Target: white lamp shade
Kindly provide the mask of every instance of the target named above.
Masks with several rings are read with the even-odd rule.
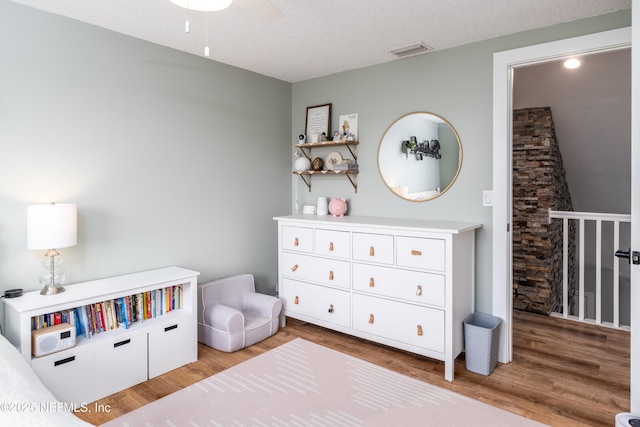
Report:
[[[29,249],[52,249],[73,246],[77,244],[77,208],[75,204],[52,204],[31,205],[27,207],[27,241]]]
[[[169,0],[173,3],[181,7],[192,10],[203,11],[216,11],[224,9],[230,6],[233,0]]]

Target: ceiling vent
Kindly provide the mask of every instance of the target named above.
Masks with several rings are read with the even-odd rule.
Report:
[[[417,43],[411,45],[391,50],[391,53],[395,55],[400,58],[416,55],[429,52],[434,50],[433,48],[428,46],[421,42]]]

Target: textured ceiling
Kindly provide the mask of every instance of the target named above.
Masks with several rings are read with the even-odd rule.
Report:
[[[249,0],[238,0],[227,9],[217,12],[190,12],[166,0],[13,0],[18,3],[71,18],[161,45],[202,56],[206,45],[210,46],[210,59],[290,82],[294,82],[395,60],[390,50],[423,41],[435,51],[523,31],[631,8],[631,0],[337,0],[270,0],[285,16],[268,24],[241,5]],[[184,31],[186,18],[190,20],[190,33]]]

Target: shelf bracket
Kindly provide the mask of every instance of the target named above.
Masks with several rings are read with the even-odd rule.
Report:
[[[346,147],[353,157],[354,158],[354,162],[357,163],[357,148],[355,148],[355,145],[353,151],[350,145],[346,145]]]
[[[311,176],[310,176],[307,178],[305,178],[305,176],[301,174],[297,174],[304,182],[308,188],[308,191],[311,192]]]
[[[357,193],[357,175],[354,175],[346,174],[347,179],[348,178],[352,185],[354,189],[355,193]]]

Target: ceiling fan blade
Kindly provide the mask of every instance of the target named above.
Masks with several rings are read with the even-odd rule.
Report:
[[[265,22],[270,23],[278,20],[284,17],[283,13],[268,0],[234,0],[235,3]]]

